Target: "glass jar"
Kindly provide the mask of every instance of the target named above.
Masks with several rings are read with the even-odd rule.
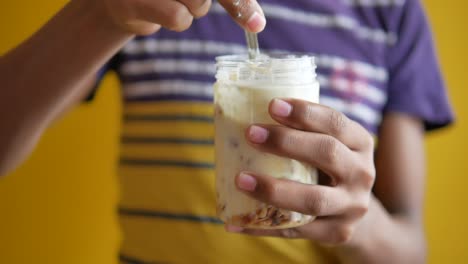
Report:
[[[227,224],[248,228],[269,229],[289,228],[299,226],[312,221],[314,217],[282,209],[254,200],[238,190],[235,185],[235,178],[242,170],[273,177],[292,180],[307,184],[316,184],[318,178],[316,169],[307,164],[294,160],[259,151],[248,144],[245,138],[245,130],[252,124],[277,124],[268,114],[268,105],[273,98],[295,98],[318,103],[319,99],[319,85],[316,78],[314,58],[307,55],[297,54],[275,54],[263,55],[254,61],[248,59],[246,55],[234,55],[217,57],[217,67],[216,82],[214,88],[215,112],[215,145],[217,209],[218,216]]]

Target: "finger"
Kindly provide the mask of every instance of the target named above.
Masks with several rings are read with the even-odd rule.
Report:
[[[246,138],[252,146],[262,151],[308,163],[315,167],[320,169],[330,176],[338,183],[349,180],[353,173],[357,171],[356,166],[362,163],[361,159],[358,159],[357,155],[335,138],[329,135],[307,132],[278,125],[253,125],[248,128],[246,132]]]
[[[189,28],[192,23],[194,17],[186,6],[180,2],[174,0],[168,1],[162,1],[157,3],[153,0],[141,0],[143,4],[139,6],[138,10],[139,14],[144,20],[152,22],[158,24],[167,29],[180,32],[185,30]]]
[[[321,216],[340,215],[352,210],[353,202],[346,191],[340,188],[336,188],[325,186],[306,184],[284,179],[277,179],[272,177],[261,175],[255,175],[248,173],[241,173],[235,178],[237,188],[255,199],[274,206],[280,208],[308,215],[317,216]]]
[[[324,243],[334,245],[348,243],[352,237],[354,230],[354,226],[338,217],[327,217],[323,218],[317,219],[310,223],[300,227],[285,229],[268,230],[260,229],[249,229],[233,226],[225,226],[226,231],[233,233],[241,233],[254,236],[260,236],[279,237],[291,239],[309,239],[320,243]]]
[[[210,8],[211,4],[211,0],[177,0],[186,6],[192,15],[196,18],[202,17],[206,15],[208,12]]]
[[[333,245],[338,245],[346,243],[350,241],[354,232],[355,226],[353,221],[342,217],[329,217],[321,218],[317,219],[310,224],[299,227],[297,231],[300,236],[309,238],[320,243],[328,244]]]
[[[272,229],[251,229],[234,226],[226,225],[224,229],[228,232],[235,233],[241,233],[254,236],[259,236],[280,237],[292,239],[302,238],[306,238],[305,234],[301,233],[299,228],[276,229],[270,230]]]
[[[350,148],[357,151],[362,150],[373,150],[373,139],[366,129],[354,121],[348,118],[342,113],[325,106],[298,99],[275,99],[270,102],[269,110],[272,117],[280,123],[290,127],[306,131],[321,133],[329,135],[336,138]]]
[[[242,27],[252,32],[259,32],[264,29],[266,24],[266,20],[263,12],[260,6],[256,0],[217,0],[226,10],[237,23]]]

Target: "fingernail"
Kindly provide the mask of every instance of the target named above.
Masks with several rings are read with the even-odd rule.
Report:
[[[269,133],[267,129],[255,125],[251,125],[248,132],[248,137],[251,142],[258,144],[264,143],[267,140]]]
[[[259,32],[265,28],[266,22],[265,18],[256,11],[255,11],[247,21],[246,24],[247,28],[252,32]]]
[[[287,117],[291,114],[292,110],[292,106],[290,104],[283,100],[279,99],[274,99],[272,103],[271,108],[272,114],[273,114],[279,117]]]
[[[243,228],[241,227],[230,225],[225,225],[225,229],[227,232],[238,233],[243,231]]]
[[[249,191],[251,192],[255,190],[257,183],[256,179],[252,176],[245,173],[240,173],[238,177],[237,178],[237,186],[241,189],[245,191]]]

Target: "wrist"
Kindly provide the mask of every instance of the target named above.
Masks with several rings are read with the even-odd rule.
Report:
[[[352,236],[351,240],[345,244],[337,247],[336,252],[337,255],[343,263],[356,263],[357,260],[360,263],[372,263],[374,258],[372,255],[377,253],[378,255],[380,245],[387,244],[382,240],[386,240],[385,234],[392,227],[391,218],[390,216],[378,200],[372,195],[370,200],[368,212],[359,223]]]
[[[368,246],[373,239],[370,238],[380,232],[374,229],[377,227],[377,229],[383,225],[386,227],[390,219],[388,214],[381,204],[375,197],[372,194],[369,204],[368,211],[363,218],[359,223],[351,239],[345,246],[352,248],[364,248]]]
[[[368,212],[358,225],[350,241],[344,245],[337,247],[335,252],[342,263],[425,263],[426,249],[424,234],[419,221],[414,221],[405,216],[394,216],[389,213],[376,197],[372,196]]]

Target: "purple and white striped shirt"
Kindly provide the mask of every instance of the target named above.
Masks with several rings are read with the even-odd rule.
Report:
[[[260,239],[227,237],[214,216],[214,202],[211,116],[199,105],[212,103],[215,68],[214,57],[221,55],[246,52],[244,33],[230,18],[218,4],[214,4],[210,13],[205,17],[195,21],[190,29],[182,33],[171,32],[164,29],[154,35],[136,38],[127,44],[102,71],[111,69],[116,71],[122,83],[124,115],[120,175],[122,186],[122,197],[120,208],[124,238],[122,262],[138,259],[143,262],[186,263],[239,263],[235,256],[228,257],[231,248],[236,248],[247,260],[243,262],[270,263],[313,263],[320,260],[309,241],[287,242]],[[262,50],[312,53],[316,58],[318,78],[321,85],[320,102],[344,113],[376,135],[384,114],[395,110],[424,120],[427,130],[448,125],[453,119],[434,49],[430,30],[420,2],[415,0],[260,0],[267,18],[267,28],[258,36]],[[214,251],[203,254],[196,248],[199,244]],[[184,253],[177,254],[176,244],[184,248]],[[168,226],[182,232],[166,232]],[[139,225],[144,225],[147,232],[141,232]]]
[[[322,1],[301,0],[287,1],[264,0],[260,1],[268,20],[268,27],[259,37],[261,47],[268,51],[286,51],[305,52],[315,55],[318,66],[318,78],[321,85],[321,102],[343,112],[360,123],[372,133],[376,133],[384,112],[393,111],[408,113],[424,120],[428,128],[443,126],[451,120],[452,116],[434,50],[430,31],[418,0],[374,0],[346,0]],[[116,58],[113,66],[123,81],[123,90],[126,100],[156,100],[175,99],[212,101],[212,84],[214,80],[214,56],[246,52],[242,30],[229,19],[220,5],[214,4],[210,15],[194,22],[191,29],[183,33],[177,33],[164,30],[152,36],[137,38],[126,46]]]

